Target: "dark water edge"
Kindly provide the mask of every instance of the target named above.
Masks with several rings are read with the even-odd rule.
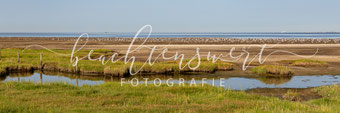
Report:
[[[125,85],[141,85],[145,85],[145,79],[143,78],[148,78],[148,85],[159,85],[157,84],[167,85],[167,80],[169,84],[178,85],[182,79],[186,85],[202,85],[202,80],[211,85],[219,87],[223,87],[227,89],[236,90],[247,90],[261,88],[308,88],[336,84],[340,84],[340,75],[321,75],[301,76],[303,75],[281,78],[275,78],[253,77],[236,77],[220,76],[217,74],[206,74],[203,73],[199,74],[173,75],[154,75],[142,76],[138,75],[129,77],[123,79]],[[66,83],[79,86],[88,85],[96,85],[103,84],[106,82],[118,82],[120,83],[122,79],[118,77],[106,76],[83,76],[72,74],[61,73],[51,72],[43,72],[45,73],[37,72],[32,73],[10,73],[9,75],[0,77],[1,82],[17,81],[21,82],[24,81],[40,83],[59,82]]]
[[[208,33],[203,32],[183,33],[178,33],[174,32],[168,33],[163,33],[159,32],[161,33],[151,33],[150,37],[167,38],[174,38],[183,37],[181,38],[190,37],[209,37],[230,38],[340,38],[340,33],[336,32],[252,32],[254,33],[248,32],[233,33],[219,32],[206,32]],[[12,32],[14,33],[0,33],[0,37],[79,37],[82,33],[76,32],[78,33],[70,33],[72,32],[66,33],[34,33],[16,33]],[[90,36],[88,37],[118,37],[122,38],[127,37],[132,37],[137,33],[131,32],[105,32],[95,33],[91,32],[87,34]],[[144,33],[140,33],[139,37],[145,37],[149,34]]]

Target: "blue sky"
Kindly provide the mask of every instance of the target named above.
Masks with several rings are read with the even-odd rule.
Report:
[[[1,0],[0,7],[0,32],[135,32],[144,25],[148,24],[153,25],[153,32],[279,32],[283,31],[292,32],[340,32],[340,1],[336,0],[241,0],[148,0]]]

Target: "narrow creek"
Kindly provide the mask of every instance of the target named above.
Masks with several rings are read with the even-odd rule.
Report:
[[[323,75],[301,76],[295,76],[283,78],[265,78],[257,77],[253,78],[245,77],[240,77],[220,76],[217,74],[210,74],[212,75],[204,74],[190,74],[186,75],[177,76],[161,75],[156,75],[129,77],[125,79],[126,84],[131,84],[132,79],[138,80],[140,86],[145,84],[144,78],[149,78],[148,83],[153,86],[154,82],[159,83],[166,84],[168,79],[171,84],[171,82],[176,85],[180,82],[180,78],[184,79],[184,82],[189,84],[192,83],[192,79],[194,78],[197,85],[201,85],[202,81],[202,78],[206,78],[204,81],[208,84],[221,87],[228,88],[234,90],[247,90],[257,88],[305,88],[316,87],[325,85],[340,84],[340,75]],[[56,82],[61,82],[75,85],[79,86],[88,85],[95,85],[102,84],[106,82],[121,82],[121,78],[116,77],[104,76],[82,76],[70,74],[60,73],[45,73],[36,72],[32,73],[10,73],[9,75],[0,77],[1,82],[16,81],[23,82],[21,81],[37,82],[41,83]],[[153,78],[159,78],[157,81]],[[224,82],[221,86],[220,82]]]

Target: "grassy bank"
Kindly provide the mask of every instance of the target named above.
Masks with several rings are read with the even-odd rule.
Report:
[[[39,70],[43,70],[56,71],[70,73],[78,73],[87,75],[90,74],[103,74],[117,76],[121,76],[129,74],[130,63],[126,64],[121,61],[114,63],[110,62],[103,66],[100,61],[91,61],[87,59],[80,60],[77,67],[73,67],[70,62],[70,56],[64,56],[53,53],[46,50],[42,50],[28,49],[24,51],[21,49],[1,49],[1,55],[0,74],[3,75],[7,74],[9,72],[19,71],[21,72],[26,71]],[[179,70],[179,65],[177,61],[173,61],[157,62],[152,66],[146,64],[142,69],[142,73],[172,73],[197,72],[213,72],[219,70],[232,70],[234,63],[222,62],[213,63],[210,61],[202,60],[199,68],[195,70],[190,70],[187,66],[184,70]],[[107,59],[112,56],[114,52],[110,50],[100,49],[95,50],[91,57],[93,59],[100,57],[100,55],[104,55]],[[90,50],[81,50],[75,54],[75,56],[86,57]],[[53,50],[62,54],[70,54],[72,50]],[[142,67],[143,63],[141,62],[135,62],[133,69],[138,69]],[[40,66],[40,53],[44,54],[43,55],[43,66]],[[20,55],[20,61],[18,62],[17,51]],[[191,64],[193,68],[196,62],[194,61]],[[185,60],[183,64],[189,61]]]
[[[339,91],[340,85],[336,86],[330,86],[317,88],[314,90],[324,96],[323,98],[304,102],[294,102],[271,97],[258,96],[241,92],[227,90],[210,86],[203,86],[191,87],[187,86],[183,87],[175,86],[171,87],[165,86],[156,87],[152,85],[148,86],[141,85],[134,87],[127,85],[122,86],[118,83],[108,83],[96,86],[87,86],[77,87],[61,83],[40,84],[28,83],[9,82],[7,83],[0,83],[0,112],[85,112],[169,112],[340,112],[340,102],[339,97],[340,89]]]
[[[297,60],[283,60],[278,62],[278,63],[285,64],[292,66],[305,67],[327,67],[328,65],[328,63],[324,61],[317,60],[307,59],[299,59]]]
[[[291,65],[295,66],[308,67],[327,67],[328,65],[328,63],[323,61],[315,60],[305,59],[301,59],[299,60],[295,60],[291,62]]]
[[[262,66],[253,67],[251,71],[256,74],[261,76],[278,77],[284,77],[289,76],[293,74],[294,74],[294,72],[286,66],[276,65],[260,65]]]

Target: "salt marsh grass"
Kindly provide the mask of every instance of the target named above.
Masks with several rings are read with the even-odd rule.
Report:
[[[204,87],[200,86],[192,87],[188,86],[176,86],[170,87],[163,85],[159,87],[153,86],[146,86],[142,85],[135,87],[128,85],[121,86],[120,83],[106,83],[102,85],[92,86],[86,86],[78,87],[62,83],[48,83],[44,84],[24,82],[23,83],[13,82],[8,82],[6,83],[0,83],[0,112],[85,112],[340,112],[339,103],[339,85],[315,88],[317,92],[324,96],[323,98],[319,99],[299,102],[295,102],[286,100],[282,100],[278,98],[261,96],[253,94],[248,94],[243,91],[233,91],[206,85]],[[297,94],[295,92],[291,92],[285,97],[294,99]]]
[[[130,69],[131,62],[126,64],[122,61],[119,61],[115,63],[110,62],[104,65],[97,61],[91,61],[87,59],[83,60],[80,60],[77,66],[72,66],[70,60],[70,56],[63,56],[44,50],[28,49],[23,51],[22,49],[2,49],[2,57],[0,67],[0,71],[3,76],[8,71],[27,71],[40,70],[57,71],[69,73],[78,73],[86,75],[89,74],[103,74],[115,76],[121,76],[128,75],[130,71],[135,71],[139,70],[144,73],[173,73],[196,72],[214,72],[218,70],[232,70],[234,65],[233,63],[225,62],[220,62],[212,63],[212,61],[202,60],[200,65],[197,69],[193,70],[189,69],[188,66],[183,66],[190,61],[188,60],[184,60],[182,65],[183,69],[179,69],[179,61],[171,61],[157,62],[151,66],[147,64],[143,66],[143,62],[134,62],[134,68]],[[94,51],[91,55],[92,58],[96,58],[102,55],[108,56],[112,55],[112,50],[99,49]],[[90,50],[81,50],[74,55],[80,56],[84,56],[86,57]],[[70,54],[72,50],[53,50],[62,54]],[[40,66],[40,53],[43,53],[43,64],[44,65]],[[198,63],[197,61],[193,61],[188,65],[195,67]],[[17,61],[17,52],[20,52],[20,62]]]
[[[262,65],[260,66],[254,67],[251,71],[256,74],[257,74],[261,76],[267,76],[280,77],[289,76],[294,74],[294,72],[286,66],[278,65]]]
[[[295,66],[308,67],[327,67],[328,65],[328,63],[324,61],[315,60],[305,59],[298,59],[300,60],[295,60],[291,62],[291,65]]]

